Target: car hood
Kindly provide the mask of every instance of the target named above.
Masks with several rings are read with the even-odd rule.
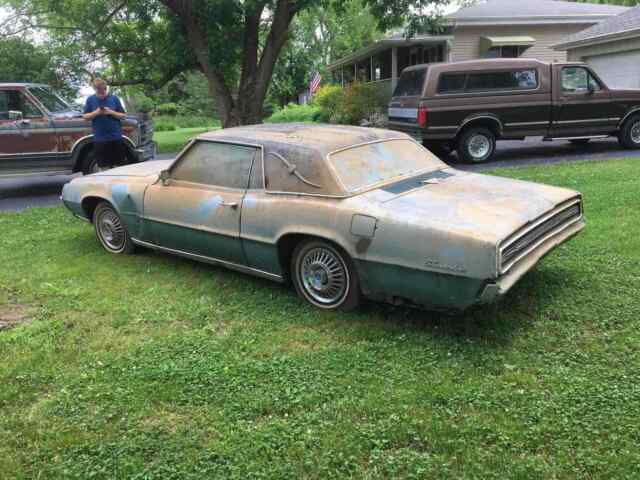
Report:
[[[171,158],[170,160],[161,160],[147,161],[114,168],[112,169],[90,175],[90,177],[143,177],[157,175],[162,171],[168,169],[173,162]]]
[[[417,187],[402,191],[402,184],[391,185],[366,194],[369,200],[374,200],[382,210],[382,216],[410,224],[418,224],[429,228],[442,229],[463,235],[470,235],[477,239],[497,243],[509,236],[519,229],[561,204],[581,194],[571,190],[523,181],[446,169],[427,175],[424,180],[420,180]]]

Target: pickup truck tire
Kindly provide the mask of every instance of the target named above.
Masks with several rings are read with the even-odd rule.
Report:
[[[84,156],[83,160],[82,158],[81,169],[83,175],[87,175],[98,172],[98,167],[97,160],[94,153],[93,148],[90,148]]]
[[[636,115],[625,122],[621,130],[618,138],[620,143],[624,148],[631,149],[640,149],[640,115]]]
[[[482,127],[471,127],[463,132],[459,137],[457,149],[458,155],[461,160],[466,163],[482,163],[487,161],[494,155],[496,144],[496,138],[494,133],[489,129]]]
[[[573,145],[578,146],[582,146],[587,145],[590,141],[590,139],[589,138],[586,138],[582,139],[573,139],[568,141]]]

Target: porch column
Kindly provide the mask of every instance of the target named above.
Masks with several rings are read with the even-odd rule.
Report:
[[[398,64],[397,51],[397,47],[392,47],[392,70],[391,74],[392,80],[391,84],[392,86],[392,91],[395,90],[398,80]]]

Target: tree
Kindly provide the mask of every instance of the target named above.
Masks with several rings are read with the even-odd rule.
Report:
[[[7,38],[0,41],[0,82],[29,82],[49,84],[69,98],[73,98],[77,91],[80,80],[78,71],[62,59],[58,58],[47,45],[38,45],[21,38]]]
[[[109,63],[113,84],[126,85],[148,83],[161,86],[181,72],[198,69],[206,76],[210,93],[216,102],[223,126],[258,123],[262,120],[262,108],[278,58],[289,37],[290,29],[294,17],[320,3],[343,9],[348,0],[180,0],[77,0],[71,1],[49,0],[0,0],[5,5],[11,6],[16,18],[9,29],[9,35],[28,30],[45,30],[68,48],[87,58],[87,65],[100,61]],[[410,33],[430,25],[430,15],[421,15],[426,7],[443,4],[448,0],[363,0],[382,30],[408,22]]]

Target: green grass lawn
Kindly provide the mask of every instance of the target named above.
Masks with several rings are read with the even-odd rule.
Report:
[[[157,143],[158,147],[158,153],[171,153],[180,151],[190,139],[200,134],[208,131],[218,129],[215,127],[195,127],[193,128],[181,128],[171,131],[154,132],[154,139]]]
[[[110,256],[99,247],[90,225],[79,221],[61,208],[0,214],[0,311],[33,319],[30,323],[0,333],[0,478],[110,478],[179,479],[212,478],[301,478],[638,479],[640,466],[640,160],[630,159],[499,171],[503,175],[570,187],[584,192],[588,224],[585,232],[547,257],[514,288],[502,303],[454,317],[381,305],[367,305],[353,314],[319,312],[296,298],[290,289],[252,277],[148,251],[129,257]]]

